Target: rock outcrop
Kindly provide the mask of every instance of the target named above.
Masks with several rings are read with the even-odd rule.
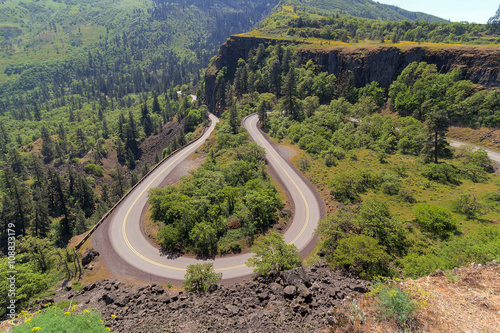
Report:
[[[402,70],[409,64],[415,61],[435,64],[439,72],[446,73],[456,68],[463,68],[463,78],[487,87],[500,87],[500,53],[497,47],[441,46],[409,46],[399,47],[386,45],[378,47],[311,47],[305,46],[300,48],[298,52],[301,64],[313,59],[319,70],[334,74],[342,81],[352,74],[357,88],[374,81],[387,88]],[[291,43],[287,41],[268,38],[259,38],[232,36],[221,47],[218,56],[213,64],[207,71],[205,81],[205,92],[207,104],[211,112],[218,113],[220,105],[216,99],[218,71],[224,67],[228,68],[228,75],[232,80],[239,58],[247,60],[249,51],[261,44],[267,45],[280,43]]]
[[[101,312],[106,325],[116,332],[314,332],[327,328],[336,307],[346,299],[369,290],[366,282],[343,274],[333,270],[323,263],[319,263],[311,267],[296,269],[283,273],[274,272],[268,277],[262,277],[250,282],[228,286],[220,286],[206,294],[187,293],[182,291],[167,290],[160,286],[154,285],[131,288],[122,282],[106,280],[85,285],[82,291],[70,291],[57,298],[78,301],[80,311],[86,308],[92,308]]]

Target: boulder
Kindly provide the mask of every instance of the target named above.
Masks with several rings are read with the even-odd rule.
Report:
[[[299,287],[303,284],[309,287],[311,284],[310,280],[302,266],[289,271],[285,271],[281,273],[281,277],[285,285],[292,285],[296,287],[297,288]]]
[[[86,266],[92,262],[95,258],[95,257],[99,256],[99,252],[93,249],[89,248],[84,252],[84,253],[81,260],[83,266]]]
[[[106,305],[109,305],[115,303],[117,300],[117,296],[113,293],[106,293],[99,299],[104,301]]]
[[[283,294],[285,298],[293,299],[296,294],[296,290],[298,289],[294,286],[292,285],[288,285],[290,286],[285,287],[283,291]]]

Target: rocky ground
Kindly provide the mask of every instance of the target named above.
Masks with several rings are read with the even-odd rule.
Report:
[[[106,325],[116,332],[319,332],[326,329],[336,321],[331,311],[337,306],[341,306],[343,302],[368,291],[368,287],[366,282],[332,270],[325,264],[320,262],[311,267],[299,268],[242,284],[218,287],[206,294],[187,293],[179,290],[167,289],[159,285],[133,286],[114,280],[106,280],[85,285],[82,291],[63,291],[56,297],[55,301],[66,299],[79,303],[79,311],[90,307],[101,312]],[[33,309],[41,307],[52,299],[42,299]]]

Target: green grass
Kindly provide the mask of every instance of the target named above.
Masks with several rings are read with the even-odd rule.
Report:
[[[316,159],[312,156],[304,152],[294,158],[294,163],[299,166],[298,161],[305,156],[311,161],[311,166],[306,173],[318,186],[329,188],[329,181],[336,174],[343,171],[364,169],[368,169],[375,174],[382,169],[393,170],[398,166],[406,169],[406,175],[403,179],[403,186],[413,190],[417,203],[413,204],[401,202],[397,196],[392,196],[384,193],[380,190],[376,191],[371,190],[361,196],[363,200],[371,197],[375,197],[388,203],[393,214],[404,221],[411,221],[416,217],[412,211],[414,206],[419,203],[426,203],[439,206],[450,210],[457,221],[461,232],[467,234],[483,226],[493,225],[491,220],[498,220],[498,213],[493,211],[476,220],[468,220],[464,215],[453,212],[453,202],[458,195],[463,192],[475,193],[479,198],[483,198],[488,193],[500,190],[500,175],[489,174],[491,180],[487,183],[474,183],[469,180],[461,180],[462,185],[445,185],[430,181],[421,175],[423,167],[416,157],[399,154],[391,155],[386,163],[380,163],[375,152],[365,149],[358,149],[351,152],[357,156],[357,161],[347,158],[339,162],[337,166],[330,168],[326,167],[321,159]],[[500,229],[500,225],[494,224]]]
[[[53,306],[48,308],[45,310],[34,313],[30,313],[23,311],[19,316],[23,323],[18,326],[13,327],[12,332],[15,333],[48,332],[58,333],[63,332],[88,333],[107,332],[111,331],[102,322],[100,314],[90,310],[84,310],[77,315],[74,311],[77,306],[74,306],[68,311]]]

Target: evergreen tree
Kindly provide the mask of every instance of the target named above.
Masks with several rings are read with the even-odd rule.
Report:
[[[144,178],[147,174],[149,171],[149,167],[148,163],[145,163],[142,168],[141,173],[141,177]]]
[[[261,126],[264,129],[268,128],[267,127],[267,117],[268,119],[267,113],[270,109],[270,105],[269,104],[266,100],[262,100],[257,109],[257,112]]]
[[[147,138],[148,137],[152,134],[153,130],[153,125],[146,103],[142,106],[141,111],[141,123],[143,127],[143,128]]]
[[[117,164],[115,172],[113,175],[113,181],[114,179],[113,188],[113,192],[114,196],[118,199],[122,198],[125,193],[126,190],[125,179],[121,165]]]
[[[15,225],[16,233],[19,235],[25,236],[30,223],[30,215],[32,203],[24,182],[18,180],[12,171],[8,170],[4,170],[3,175],[3,185],[5,193],[8,198],[4,203],[4,210],[7,221],[13,222]],[[5,206],[8,202],[9,206]]]
[[[158,96],[156,93],[154,96],[152,109],[152,113],[155,114],[160,114],[161,112],[161,108],[158,100]]]
[[[281,85],[281,68],[280,63],[278,59],[275,59],[271,64],[269,67],[268,75],[269,85],[269,91],[275,94],[275,95],[278,99],[280,95]]]
[[[238,134],[239,128],[240,127],[238,121],[238,113],[237,109],[235,105],[234,105],[229,108],[229,123],[233,134]]]
[[[131,156],[135,159],[139,157],[138,139],[137,130],[132,112],[130,110],[129,113],[128,121],[127,125],[126,130],[126,135],[125,148],[129,157],[129,161]],[[131,155],[127,152],[131,151]]]
[[[33,107],[34,119],[37,121],[41,121],[41,111],[36,101],[35,100]]]
[[[425,128],[427,139],[421,152],[424,158],[428,161],[432,160],[436,163],[438,163],[438,157],[445,157],[450,155],[449,144],[446,139],[446,133],[448,132],[449,124],[449,120],[447,114],[444,110],[435,109],[426,115]]]
[[[298,107],[296,99],[296,84],[295,71],[293,65],[289,71],[287,75],[283,86],[284,104],[285,112],[291,115],[294,119],[298,118]]]
[[[109,137],[109,131],[106,118],[105,116],[102,121],[102,135],[105,140],[107,140]]]
[[[138,182],[138,177],[136,171],[134,171],[131,173],[130,180],[130,187],[131,187],[135,186]]]
[[[33,225],[35,236],[40,237],[47,237],[49,232],[51,223],[48,206],[48,199],[44,195],[43,190],[39,188],[34,190],[33,195],[33,219],[34,217]]]

